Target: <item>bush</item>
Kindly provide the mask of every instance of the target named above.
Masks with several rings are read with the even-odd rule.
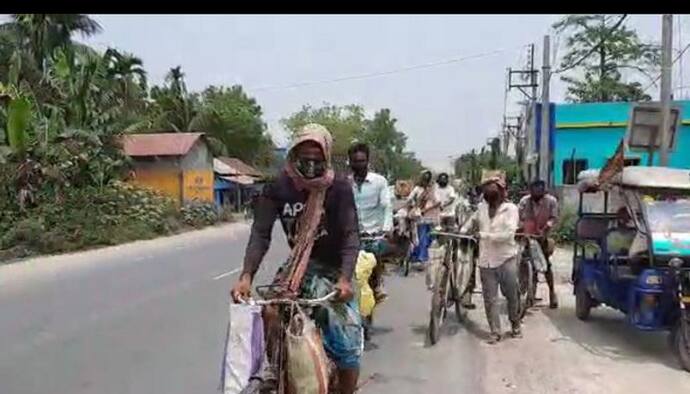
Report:
[[[180,210],[181,215],[184,223],[196,228],[214,224],[220,221],[220,215],[213,203],[199,202],[194,202],[184,205]]]
[[[554,237],[557,243],[566,243],[573,242],[575,238],[575,226],[577,218],[577,214],[575,210],[571,208],[565,208],[561,211],[559,220],[556,227],[553,232]]]
[[[151,190],[141,188],[118,181],[114,181],[102,188],[92,186],[66,189],[60,200],[50,204],[40,204],[21,212],[15,212],[11,215],[3,214],[3,230],[0,240],[0,249],[14,249],[13,257],[22,257],[35,254],[68,252],[90,247],[112,245],[140,239],[148,239],[173,232],[179,229],[177,210],[172,200]]]

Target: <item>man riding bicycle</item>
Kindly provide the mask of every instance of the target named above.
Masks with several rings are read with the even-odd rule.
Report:
[[[277,271],[276,282],[288,288],[296,287],[298,294],[287,294],[304,298],[318,298],[331,291],[334,286],[338,291],[338,303],[330,304],[321,308],[313,317],[322,334],[324,348],[338,369],[339,393],[355,393],[358,378],[362,343],[362,328],[358,307],[353,295],[351,280],[359,250],[358,220],[351,186],[345,178],[335,176],[331,163],[332,137],[325,127],[315,124],[310,124],[303,127],[289,152],[285,168],[272,183],[267,184],[257,202],[255,217],[245,255],[243,271],[231,294],[236,303],[250,296],[253,279],[270,245],[273,223],[279,218],[291,249],[289,261]],[[278,327],[275,309],[265,309],[264,314],[268,350],[273,348],[270,344]],[[295,272],[304,275],[298,284],[291,283]]]
[[[555,243],[553,239],[549,238],[550,232],[556,224],[558,217],[558,202],[556,198],[546,192],[545,187],[545,182],[541,180],[536,180],[530,184],[530,194],[522,198],[519,204],[519,211],[521,226],[524,233],[538,237],[538,242],[546,259],[546,264],[547,268],[545,275],[549,289],[549,304],[550,308],[554,309],[558,307],[557,297],[554,288],[554,278],[550,256],[552,255]]]
[[[352,173],[350,178],[359,220],[359,228],[361,233],[371,235],[380,235],[385,234],[389,239],[393,228],[393,219],[392,202],[387,181],[385,177],[369,170],[369,164],[370,150],[366,143],[355,143],[348,150],[349,163]],[[383,287],[383,275],[385,268],[381,256],[385,253],[387,246],[383,241],[370,245],[360,245],[366,250],[377,256],[377,264],[369,280],[377,303],[382,301],[387,297]]]

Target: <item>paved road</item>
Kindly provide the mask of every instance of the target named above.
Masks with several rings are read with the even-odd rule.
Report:
[[[216,392],[227,317],[227,296],[230,285],[236,279],[248,234],[246,224],[174,237],[75,255],[41,259],[0,267],[0,394],[86,393],[111,394],[196,394]],[[403,278],[392,276],[388,282],[391,299],[379,312],[376,324],[381,328],[374,337],[379,348],[365,353],[363,378],[372,377],[362,390],[366,393],[480,392],[482,359],[473,355],[477,340],[465,331],[459,330],[433,349],[423,348],[428,296],[421,277]],[[265,281],[287,252],[282,234],[276,231],[272,248],[258,281]]]

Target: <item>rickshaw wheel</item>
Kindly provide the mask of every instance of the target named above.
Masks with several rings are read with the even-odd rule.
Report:
[[[582,280],[579,280],[576,285],[575,297],[576,311],[576,317],[581,320],[585,321],[589,318],[591,309],[593,304],[593,301]]]
[[[690,344],[687,339],[687,335],[682,335],[681,328],[681,322],[679,321],[672,330],[670,335],[673,348],[672,350],[676,355],[682,368],[690,373]]]

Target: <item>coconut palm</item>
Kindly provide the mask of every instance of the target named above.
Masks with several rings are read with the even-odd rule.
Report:
[[[78,33],[86,37],[92,36],[102,30],[101,26],[93,19],[83,14],[12,14],[12,21],[0,26],[0,31],[10,34],[14,37],[16,48],[27,51],[40,71],[45,70],[47,60],[51,57],[57,48],[69,48],[73,46],[72,36]]]
[[[111,48],[104,53],[104,58],[107,64],[107,76],[115,85],[119,97],[126,110],[135,110],[143,108],[144,103],[143,100],[147,90],[147,74],[143,67],[143,63],[141,59],[131,54],[123,53]]]

